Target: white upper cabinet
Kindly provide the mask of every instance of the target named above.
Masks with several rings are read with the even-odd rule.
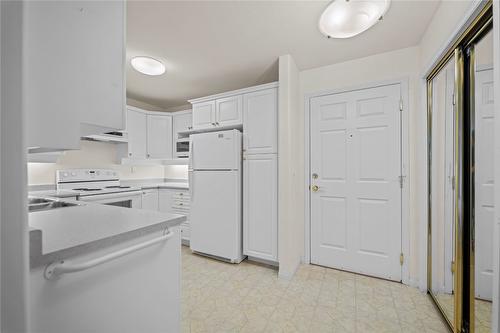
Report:
[[[277,88],[273,88],[245,94],[243,97],[243,148],[246,154],[260,154],[277,153],[277,110],[278,106],[277,95]]]
[[[173,150],[173,132],[172,116],[167,113],[146,111],[133,107],[127,107],[127,120],[128,148],[127,157],[133,159],[171,159]]]
[[[176,140],[177,138],[177,133],[187,131],[192,129],[192,112],[190,111],[182,111],[178,113],[177,112],[173,114],[173,130],[175,138]]]
[[[173,147],[172,138],[172,116],[168,115],[147,115],[147,157],[155,159],[168,158],[172,158],[172,151]]]
[[[50,151],[79,148],[81,136],[123,129],[125,109],[125,1],[120,1],[24,1],[23,6],[23,41],[24,105],[26,116],[27,147]]]
[[[139,111],[128,109],[127,112],[127,121],[128,143],[128,157],[136,159],[143,159],[147,157],[147,115],[144,113]]]
[[[242,124],[242,96],[240,95],[225,98],[217,99],[216,103],[215,122],[216,126],[225,126],[238,125]]]
[[[192,118],[193,124],[193,128],[195,129],[214,128],[216,120],[215,119],[215,101],[209,101],[207,102],[193,104]]]
[[[274,123],[266,125],[266,131],[268,127],[277,125],[276,119],[270,119],[274,116],[275,117],[277,113],[276,109],[277,101],[272,99],[276,99],[277,91],[277,82],[256,86],[196,99],[188,101],[192,104],[193,130],[201,130],[208,129],[213,130],[219,127],[223,128],[240,127],[244,122],[245,95],[252,96],[252,92],[257,94],[254,100],[247,101],[251,107],[256,119],[261,118],[265,121],[271,120]],[[253,110],[263,105],[267,110],[262,112]],[[263,115],[263,113],[272,109],[273,115]],[[267,137],[268,141],[270,134],[266,133]],[[276,142],[270,144],[276,147]],[[263,92],[262,96],[256,93]],[[260,150],[269,150],[269,146],[268,148]],[[276,131],[274,128],[274,135]]]

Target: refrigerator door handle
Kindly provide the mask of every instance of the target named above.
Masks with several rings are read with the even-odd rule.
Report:
[[[193,155],[194,157],[193,150],[194,144],[193,139],[194,138],[190,137],[189,144],[189,153],[188,166],[188,170],[192,170],[193,168]]]
[[[194,189],[193,185],[194,183],[192,177],[193,179],[193,170],[188,170],[188,184],[189,188],[190,200],[191,204],[193,202],[194,194]]]

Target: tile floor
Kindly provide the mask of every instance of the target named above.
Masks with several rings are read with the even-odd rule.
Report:
[[[277,270],[245,261],[238,265],[228,264],[192,254],[188,247],[183,246],[182,253],[183,268],[182,273],[182,332],[189,332],[348,332],[449,332],[429,297],[415,289],[396,283],[311,265],[302,265],[291,281],[286,281],[277,277]]]

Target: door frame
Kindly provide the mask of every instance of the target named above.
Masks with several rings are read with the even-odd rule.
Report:
[[[410,193],[409,189],[410,185],[409,142],[409,112],[411,111],[409,103],[409,77],[405,77],[397,79],[387,80],[356,85],[338,89],[328,90],[307,94],[304,97],[304,131],[305,149],[304,200],[305,209],[304,214],[304,256],[302,262],[306,264],[311,264],[311,214],[310,169],[311,158],[310,149],[310,121],[311,111],[310,106],[312,98],[341,93],[390,85],[400,84],[401,88],[401,96],[403,103],[403,108],[401,120],[401,164],[403,180],[404,185],[402,190],[401,205],[401,251],[404,255],[404,259],[402,267],[402,283],[406,285],[417,286],[418,282],[411,279],[409,275],[409,263],[412,254],[410,250],[409,206],[410,200]]]

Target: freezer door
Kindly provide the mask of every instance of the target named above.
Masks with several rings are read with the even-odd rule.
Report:
[[[242,221],[241,198],[241,175],[239,171],[196,171],[192,171],[192,179],[190,221],[191,232],[190,247],[194,251],[227,259],[238,263],[243,258],[242,249]]]
[[[242,138],[241,133],[237,130],[203,133],[191,135],[191,152],[190,168],[194,170],[239,170],[241,167],[241,160]]]

